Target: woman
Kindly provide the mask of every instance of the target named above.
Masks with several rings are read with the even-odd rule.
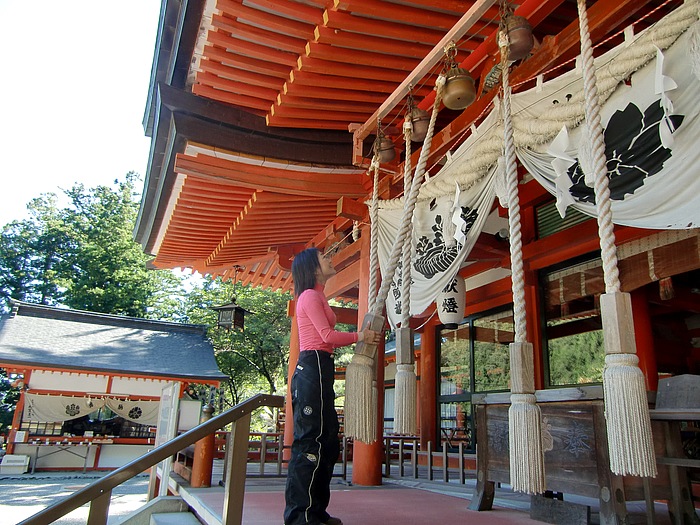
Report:
[[[328,304],[323,291],[325,282],[336,273],[329,258],[323,256],[317,248],[309,248],[296,255],[292,265],[292,273],[297,301],[296,310],[300,349],[299,359],[290,384],[294,427],[294,437],[286,484],[286,508],[284,514],[285,525],[309,524],[314,525],[342,525],[342,520],[330,516],[326,510],[330,499],[330,483],[339,452],[338,419],[334,404],[334,372],[333,349],[358,342],[378,343],[379,333],[367,329],[361,332],[348,333],[335,331],[336,317]]]

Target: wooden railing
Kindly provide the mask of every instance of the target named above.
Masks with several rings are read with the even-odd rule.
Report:
[[[207,421],[162,445],[55,504],[18,523],[17,525],[47,525],[59,519],[80,506],[90,502],[90,507],[87,525],[106,525],[107,521],[112,490],[119,485],[150,468],[181,450],[231,423],[233,428],[229,434],[225,469],[227,474],[225,481],[222,525],[240,525],[242,520],[243,503],[249,440],[251,413],[256,409],[264,406],[273,407],[282,407],[285,397],[259,394],[250,399]],[[167,483],[169,474],[164,471],[161,483]]]

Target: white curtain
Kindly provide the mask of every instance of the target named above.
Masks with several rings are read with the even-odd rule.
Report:
[[[159,401],[135,401],[110,398],[106,398],[106,406],[118,415],[129,421],[141,424],[154,426],[158,424],[159,408],[160,404]]]
[[[44,395],[25,393],[25,405],[23,413],[22,420],[26,422],[57,422],[75,419],[85,416],[97,410],[105,405],[105,400],[101,398],[96,398],[88,397]]]

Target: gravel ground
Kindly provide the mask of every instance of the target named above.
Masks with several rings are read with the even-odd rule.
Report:
[[[60,473],[38,473],[34,475],[8,476],[0,477],[0,523],[4,525],[14,525],[90,484],[107,474],[89,473],[85,475],[78,472],[62,472]],[[111,500],[108,525],[118,525],[126,515],[137,509],[145,503],[148,486],[148,475],[142,474],[137,476],[114,489]],[[90,506],[86,505],[75,510],[53,524],[59,525],[86,525]]]

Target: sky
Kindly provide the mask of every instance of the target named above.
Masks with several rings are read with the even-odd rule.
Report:
[[[86,186],[111,185],[131,170],[145,176],[150,139],[145,136],[142,121],[147,98],[161,0],[32,0],[0,0],[0,154],[0,226],[27,216],[26,205],[31,199],[50,192],[58,194],[80,182]]]

